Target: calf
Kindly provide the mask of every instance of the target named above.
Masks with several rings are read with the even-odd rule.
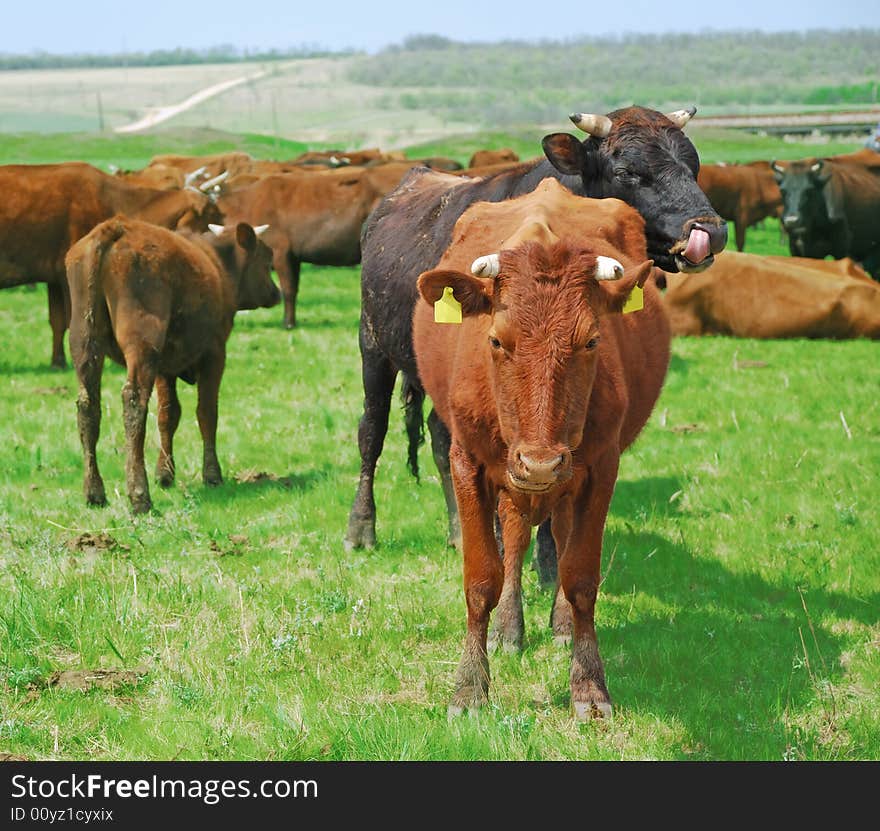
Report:
[[[438,413],[451,432],[450,463],[462,531],[467,632],[450,713],[481,706],[487,699],[489,680],[487,649],[489,613],[498,605],[493,641],[508,648],[522,648],[523,621],[520,585],[522,562],[533,527],[549,517],[559,557],[558,586],[552,621],[557,637],[572,637],[571,702],[579,720],[612,712],[594,626],[604,524],[617,477],[620,454],[640,433],[660,393],[669,360],[670,332],[657,290],[649,280],[653,264],[645,258],[644,223],[635,210],[614,199],[594,200],[572,195],[553,180],[546,180],[532,194],[503,203],[473,205],[457,222],[452,243],[435,268],[420,275],[412,335],[421,380]],[[431,307],[449,286],[461,304],[462,325],[435,325]],[[621,312],[634,286],[644,286],[644,309],[624,316]],[[504,554],[502,565],[492,519],[498,507]]]
[[[85,463],[84,491],[88,504],[105,505],[105,490],[95,456],[99,431],[101,374],[106,354],[128,370],[122,393],[126,444],[126,473],[128,494],[133,513],[147,512],[152,506],[144,463],[144,439],[148,402],[155,382],[157,389],[160,450],[156,473],[160,486],[172,484],[175,470],[171,443],[182,413],[176,391],[176,378],[198,385],[197,415],[204,446],[203,479],[208,486],[223,482],[215,448],[218,394],[225,363],[226,345],[236,310],[274,306],[281,297],[270,276],[271,250],[258,239],[252,227],[241,222],[233,231],[216,225],[205,235],[176,233],[145,222],[118,217],[102,222],[72,247],[65,258],[71,297],[70,349],[79,381],[78,422]]]

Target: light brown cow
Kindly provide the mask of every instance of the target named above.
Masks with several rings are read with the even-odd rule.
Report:
[[[744,250],[747,229],[766,217],[780,217],[782,209],[782,197],[769,162],[758,161],[746,164],[715,165],[702,164],[696,181],[709,199],[713,207],[722,217],[735,223],[735,240],[738,251]]]
[[[492,165],[507,162],[516,162],[520,161],[520,157],[515,151],[510,148],[504,148],[496,150],[480,150],[475,152],[471,157],[467,166],[470,168],[481,166]]]
[[[520,574],[532,527],[550,517],[559,556],[559,586],[553,612],[554,635],[572,638],[571,701],[578,719],[611,714],[611,705],[593,624],[604,528],[621,454],[641,432],[660,393],[669,361],[670,332],[657,290],[649,280],[644,288],[644,309],[625,315],[619,314],[633,287],[644,284],[653,268],[646,256],[644,221],[634,209],[615,199],[592,200],[570,194],[557,180],[546,179],[529,195],[498,203],[476,203],[464,212],[455,226],[452,242],[436,267],[419,276],[413,335],[420,379],[452,438],[450,456],[455,495],[462,527],[467,633],[450,712],[479,707],[487,700],[489,681],[487,649],[489,614],[497,606],[493,640],[506,648],[522,648],[523,626]],[[449,286],[462,305],[462,324],[435,324],[431,306]],[[502,522],[503,566],[492,522],[496,507]],[[471,273],[497,275],[487,280]]]
[[[186,174],[203,168],[202,175],[204,179],[210,179],[226,172],[231,176],[248,170],[254,161],[253,157],[247,153],[239,151],[231,151],[200,156],[196,155],[166,154],[154,156],[145,169],[157,166],[176,168]]]
[[[84,163],[72,162],[52,165],[0,165],[0,190],[6,195],[0,203],[0,288],[44,281],[48,286],[49,319],[53,334],[52,366],[65,367],[63,339],[69,318],[69,304],[65,274],[64,258],[70,246],[100,222],[118,213],[134,216],[170,228],[185,227],[206,231],[209,224],[222,222],[222,216],[207,195],[190,190],[165,190],[135,186]]]
[[[106,504],[105,487],[97,466],[96,449],[101,417],[101,377],[105,355],[127,368],[127,378],[122,391],[126,446],[126,475],[129,500],[133,513],[148,512],[152,506],[144,463],[144,441],[148,403],[155,382],[158,398],[158,419],[161,447],[156,472],[160,486],[170,486],[175,474],[172,441],[182,413],[176,391],[177,378],[198,385],[197,415],[203,442],[203,481],[209,486],[223,481],[216,453],[217,412],[219,388],[225,364],[226,346],[236,310],[273,306],[280,296],[270,276],[271,252],[248,224],[239,224],[233,231],[215,227],[219,235],[182,235],[145,222],[116,217],[102,223],[70,249],[66,261],[72,308],[70,347],[80,386],[77,404],[79,432],[84,454],[84,492],[88,504]]]
[[[228,222],[245,221],[255,225],[269,224],[264,240],[273,249],[274,263],[284,302],[284,326],[290,329],[296,325],[296,308],[301,262],[323,265],[348,266],[360,263],[360,233],[364,220],[381,198],[396,187],[403,175],[414,166],[409,162],[389,162],[376,167],[355,167],[307,173],[297,172],[263,176],[242,188],[221,195],[217,202]]]
[[[700,274],[666,275],[665,303],[674,335],[727,335],[752,338],[880,338],[880,286],[850,258],[828,261],[807,258],[753,255],[728,251],[718,255],[712,269]]]

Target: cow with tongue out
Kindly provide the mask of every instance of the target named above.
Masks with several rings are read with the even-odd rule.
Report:
[[[360,478],[345,538],[346,547],[372,547],[376,542],[373,485],[375,470],[387,430],[390,404],[397,374],[402,371],[410,469],[418,475],[417,450],[423,436],[422,406],[425,394],[418,374],[410,327],[418,295],[417,276],[435,266],[450,244],[455,222],[475,202],[500,202],[534,191],[546,178],[554,178],[576,196],[620,199],[635,208],[644,218],[648,257],[664,271],[700,271],[708,267],[727,242],[727,227],[697,184],[699,154],[681,129],[695,113],[695,108],[665,114],[641,107],[629,107],[603,115],[578,113],[569,117],[588,136],[585,140],[564,132],[545,136],[542,143],[546,159],[528,162],[482,178],[460,178],[415,167],[369,216],[362,233],[362,294],[359,338],[364,389],[364,412],[359,424]],[[449,464],[450,433],[434,410],[428,417],[433,456],[440,472],[449,515],[449,542],[459,547],[461,536]],[[552,551],[551,535],[542,525],[538,540]]]

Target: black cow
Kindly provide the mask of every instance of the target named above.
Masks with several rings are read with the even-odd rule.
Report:
[[[861,165],[823,159],[806,159],[783,165],[773,161],[772,165],[783,197],[783,225],[788,235],[791,255],[821,259],[829,255],[837,259],[848,256],[860,262],[874,278],[880,280],[880,174]]]
[[[350,514],[345,543],[348,548],[375,545],[374,473],[387,430],[390,401],[398,371],[403,372],[410,467],[417,476],[417,449],[422,437],[422,403],[425,395],[418,377],[411,332],[412,317],[418,294],[416,282],[421,273],[434,267],[448,246],[454,224],[468,206],[478,201],[497,202],[533,191],[540,181],[553,176],[578,196],[617,197],[635,207],[645,219],[648,254],[660,268],[670,271],[702,271],[726,245],[727,228],[695,181],[700,166],[697,151],[681,130],[696,109],[668,114],[634,106],[603,115],[574,114],[570,119],[589,136],[583,141],[567,133],[554,133],[542,139],[546,159],[530,161],[484,178],[445,177],[417,167],[376,208],[366,222],[362,236],[362,299],[359,338],[365,399],[358,435],[361,460],[360,482]],[[450,517],[449,540],[456,545],[460,534],[448,462],[449,432],[432,410],[428,420],[434,458],[440,471]],[[412,188],[412,183],[422,176],[438,176],[438,186]],[[553,541],[545,528],[538,541]]]

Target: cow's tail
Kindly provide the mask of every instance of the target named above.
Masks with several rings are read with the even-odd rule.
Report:
[[[121,218],[115,217],[101,225],[90,237],[89,244],[80,250],[77,256],[67,259],[68,279],[71,283],[75,281],[81,286],[85,286],[88,306],[84,311],[87,318],[93,318],[100,302],[100,281],[99,276],[105,255],[116,241],[125,233],[125,227]]]
[[[403,373],[402,395],[405,423],[408,442],[407,464],[410,471],[417,481],[419,480],[418,449],[425,441],[423,409],[425,394],[419,383]]]

